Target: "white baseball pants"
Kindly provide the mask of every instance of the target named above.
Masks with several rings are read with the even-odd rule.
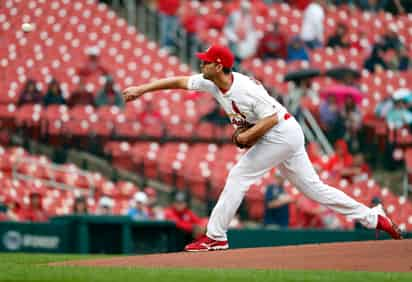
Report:
[[[262,139],[246,152],[235,166],[230,170],[224,189],[221,194],[218,201],[211,214],[207,228],[207,236],[216,240],[227,240],[226,232],[230,223],[241,203],[249,187],[260,179],[267,171],[276,166],[280,169],[282,175],[306,196],[337,212],[359,221],[367,228],[377,228],[377,212],[358,202],[339,190],[323,183],[317,174],[305,150],[304,143],[304,135],[300,126],[294,117],[281,122],[269,131]]]

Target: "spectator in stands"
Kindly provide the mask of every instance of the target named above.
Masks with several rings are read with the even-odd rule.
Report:
[[[162,116],[160,112],[157,108],[153,106],[153,102],[152,101],[148,101],[145,106],[145,110],[138,114],[137,118],[140,123],[147,126],[159,125],[162,121]]]
[[[147,213],[147,208],[148,200],[147,196],[144,192],[138,191],[140,192],[136,192],[133,198],[132,203],[132,207],[128,210],[127,215],[131,217],[134,220],[148,220],[149,218],[148,214]]]
[[[402,46],[403,46],[401,41],[398,35],[398,28],[396,24],[394,23],[390,23],[386,31],[382,36],[382,38],[380,38],[379,43],[383,50],[385,51],[389,49],[392,49],[398,52],[399,52]]]
[[[195,49],[199,47],[196,45],[197,39],[197,33],[208,29],[208,21],[207,23],[208,18],[206,14],[204,14],[205,10],[203,8],[190,10],[184,13],[181,19],[181,24],[186,32],[186,38],[187,36],[186,45],[186,49],[187,53],[186,56],[190,56],[194,53],[198,51]]]
[[[208,29],[214,29],[218,31],[222,31],[226,23],[226,17],[225,10],[223,9],[219,9],[213,14],[208,14],[206,10],[205,13],[206,15],[207,13],[207,25]]]
[[[370,42],[369,41],[367,34],[367,31],[363,29],[361,29],[358,33],[356,40],[352,41],[350,47],[356,49],[364,54],[370,54],[372,50],[372,46]]]
[[[66,103],[59,83],[56,79],[52,79],[48,86],[48,88],[46,94],[43,99],[43,103],[46,107],[47,106],[54,104],[64,104]]]
[[[307,228],[317,228],[336,229],[341,228],[341,224],[338,218],[335,213],[328,209],[322,206],[318,203],[302,195],[296,202],[296,208],[298,224],[294,227]]]
[[[265,198],[265,205],[264,222],[263,222],[265,226],[271,225],[275,225],[281,227],[288,227],[289,223],[289,204],[293,201],[291,197],[286,193],[284,189],[283,180],[279,175],[275,175],[273,183],[266,187]]]
[[[406,88],[402,88],[396,90],[392,96],[380,102],[377,106],[375,110],[375,114],[380,118],[386,119],[387,124],[391,128],[401,128],[407,125],[412,124],[412,113],[410,109],[412,102],[412,91]]]
[[[29,196],[29,204],[23,212],[23,219],[27,221],[36,222],[43,222],[48,220],[48,216],[42,205],[42,195],[36,192],[32,192]]]
[[[174,198],[173,204],[169,207],[165,209],[165,219],[175,222],[178,229],[182,231],[185,235],[185,241],[190,241],[203,235],[205,231],[206,227],[206,222],[192,211],[188,208],[187,201],[188,201],[187,196],[184,192],[177,192]]]
[[[180,0],[157,0],[157,8],[160,14],[160,42],[161,46],[166,48],[170,51],[173,51],[176,46],[176,35],[178,27],[178,14],[180,6]]]
[[[294,37],[291,41],[288,46],[287,53],[287,61],[290,62],[300,60],[309,61],[309,56],[304,44],[302,40],[298,37]]]
[[[77,89],[73,91],[69,98],[67,102],[68,107],[73,107],[77,105],[94,105],[94,98],[93,93],[92,93],[87,90],[83,81],[80,81]]]
[[[183,27],[190,37],[191,36],[196,36],[196,33],[202,31],[206,30],[208,27],[207,18],[205,14],[204,13],[204,9],[199,8],[201,9],[196,9],[187,11],[183,16],[181,20]]]
[[[148,187],[144,189],[144,191],[148,197],[147,210],[148,218],[158,220],[163,220],[164,218],[164,211],[162,207],[157,204],[158,202],[157,193],[155,189],[151,187]]]
[[[98,94],[95,101],[96,106],[99,107],[105,105],[114,105],[119,107],[123,107],[124,105],[123,99],[119,91],[116,90],[114,84],[113,78],[111,76],[107,76],[106,81],[103,87],[103,88]]]
[[[315,0],[308,6],[307,6],[303,13],[303,17],[300,37],[302,38],[308,48],[313,49],[321,47],[323,45],[324,37],[324,22],[325,16],[324,7],[326,4],[326,0]]]
[[[407,51],[401,41],[398,35],[398,28],[395,23],[391,23],[383,35],[378,42],[379,46],[381,46],[382,50],[386,52],[384,60],[387,64],[388,68],[395,70],[401,70],[403,71],[408,69],[409,65],[409,60]]]
[[[26,83],[24,87],[19,96],[18,105],[20,106],[26,104],[41,104],[43,99],[42,96],[41,92],[37,89],[36,81],[32,79],[29,79]]]
[[[296,220],[297,218],[296,226],[291,227],[304,228],[323,228],[324,226],[321,219],[321,214],[325,211],[325,207],[321,206],[317,203],[311,200],[304,196],[300,196],[296,201]]]
[[[342,23],[338,23],[335,33],[329,37],[327,44],[327,46],[332,47],[338,47],[347,48],[350,46],[348,41],[346,37],[348,32],[347,27],[346,25]]]
[[[390,128],[401,128],[407,125],[411,125],[412,123],[412,114],[410,110],[408,108],[408,97],[403,98],[393,97],[393,99],[394,105],[392,109],[388,111],[386,118],[386,120]]]
[[[84,65],[80,67],[77,71],[78,75],[79,75],[80,81],[85,82],[89,76],[100,75],[108,75],[108,71],[103,66],[101,62],[100,61],[100,55],[99,57],[100,52],[99,48],[96,46],[87,49],[86,52],[88,56],[88,58]]]
[[[322,103],[319,110],[320,118],[321,125],[325,132],[329,140],[333,143],[338,139],[343,137],[344,133],[344,123],[336,99],[335,95],[329,95]]]
[[[113,214],[113,210],[114,204],[113,199],[107,196],[103,196],[99,199],[98,206],[96,212],[97,215],[111,215]]]
[[[227,23],[224,29],[224,33],[228,41],[229,48],[233,51],[236,61],[237,66],[242,60],[254,55],[256,51],[258,38],[253,23],[253,19],[250,11],[251,9],[251,3],[247,0],[242,0],[240,4],[240,9],[233,11],[230,15]]]
[[[370,170],[368,166],[364,161],[363,156],[359,154],[353,155],[349,152],[348,145],[343,139],[339,139],[335,144],[335,153],[329,159],[329,161],[326,167],[328,171],[334,174],[338,177],[344,178],[351,182],[355,182],[361,180],[367,179],[368,175],[370,174]]]
[[[201,121],[209,122],[215,125],[223,127],[229,124],[230,124],[230,120],[228,119],[226,114],[222,108],[216,103],[215,107],[213,108],[211,112],[208,113],[201,117]]]
[[[257,56],[264,60],[269,59],[273,59],[277,58],[286,59],[287,55],[287,39],[284,33],[279,30],[279,25],[277,22],[273,24],[273,30],[266,33],[260,41],[257,53]]]
[[[344,102],[344,106],[342,114],[345,125],[345,138],[349,144],[349,146],[352,152],[358,152],[360,148],[360,143],[359,145],[360,137],[360,132],[362,125],[362,115],[352,96],[347,96]]]
[[[23,209],[22,209],[21,205],[17,200],[13,199],[10,197],[6,197],[3,201],[4,204],[6,209],[4,212],[4,220],[13,221],[20,221],[24,219]]]
[[[364,64],[364,68],[368,70],[373,73],[373,72],[378,71],[384,69],[388,69],[387,63],[383,60],[384,54],[383,47],[378,44],[376,44],[373,48],[371,55],[365,60]]]
[[[88,210],[87,201],[85,197],[84,196],[80,196],[75,198],[73,207],[73,211],[72,213],[76,215],[84,215],[88,214]]]

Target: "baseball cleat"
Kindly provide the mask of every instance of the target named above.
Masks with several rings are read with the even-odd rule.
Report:
[[[386,214],[381,204],[380,204],[373,208],[378,211],[378,220],[376,230],[377,228],[377,236],[379,230],[385,231],[387,233],[394,239],[398,240],[402,239],[401,231],[398,226],[394,223],[392,221]]]
[[[199,252],[208,251],[221,250],[225,250],[229,248],[228,241],[218,241],[210,238],[205,235],[196,241],[185,246],[184,250],[188,252]]]

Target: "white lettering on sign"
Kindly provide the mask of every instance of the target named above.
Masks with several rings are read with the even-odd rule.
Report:
[[[53,237],[49,236],[40,236],[28,235],[24,235],[23,240],[23,245],[26,247],[42,248],[51,249],[57,248],[57,247],[59,243],[59,238],[54,236]]]
[[[25,247],[33,248],[54,249],[58,248],[60,242],[60,238],[56,236],[42,236],[27,234],[21,234],[16,231],[7,231],[3,236],[3,243],[7,250],[15,251]]]

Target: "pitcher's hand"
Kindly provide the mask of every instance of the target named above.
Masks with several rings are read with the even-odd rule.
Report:
[[[134,100],[138,98],[145,93],[142,87],[136,86],[131,86],[133,87],[129,87],[124,90],[123,89],[122,95],[125,102],[133,101]]]

